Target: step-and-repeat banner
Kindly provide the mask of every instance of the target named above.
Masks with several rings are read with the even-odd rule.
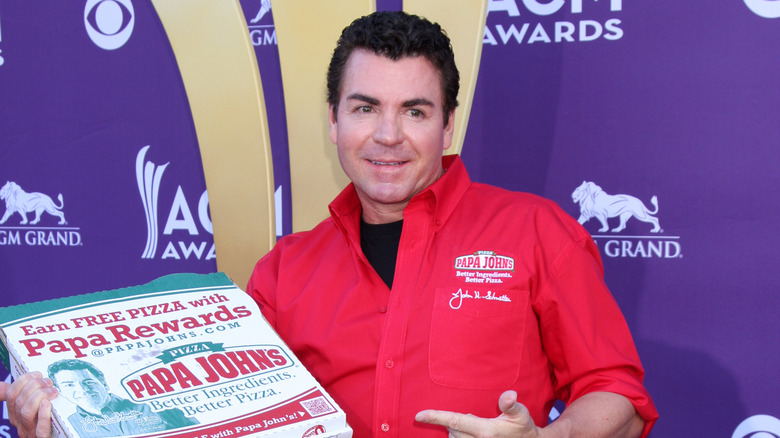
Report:
[[[710,2],[611,0],[489,0],[477,85],[462,154],[473,179],[511,189],[536,193],[556,201],[591,232],[604,258],[607,281],[628,320],[647,373],[646,383],[662,415],[652,437],[780,437],[780,382],[775,364],[780,360],[780,292],[778,217],[780,213],[780,50],[780,0],[726,0]],[[27,2],[0,0],[0,306],[144,283],[171,272],[215,272],[216,256],[208,198],[193,119],[175,56],[153,5],[149,0],[96,0]],[[292,232],[287,129],[273,9],[268,0],[240,0],[248,34],[255,49],[264,94],[274,161],[278,236]],[[0,438],[16,436],[3,405]],[[379,9],[401,8],[399,1],[376,1]],[[0,370],[0,379],[11,380],[6,370]]]

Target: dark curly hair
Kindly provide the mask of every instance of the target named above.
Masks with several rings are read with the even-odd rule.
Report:
[[[450,112],[458,106],[457,97],[459,89],[459,73],[456,66],[450,40],[441,26],[418,16],[399,11],[380,11],[357,19],[343,30],[332,56],[327,75],[327,102],[333,106],[335,115],[337,111],[345,67],[352,52],[356,49],[367,49],[376,54],[395,60],[407,57],[423,56],[430,61],[439,72],[442,93],[443,97],[444,125],[448,123]]]
[[[54,376],[59,372],[65,370],[81,370],[81,369],[90,371],[103,385],[107,387],[107,383],[104,374],[96,367],[92,364],[88,362],[76,359],[63,359],[55,362],[49,365],[47,370],[49,378],[59,387],[59,386]]]

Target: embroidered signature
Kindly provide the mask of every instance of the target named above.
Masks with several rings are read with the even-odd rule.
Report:
[[[472,291],[471,294],[468,290],[458,289],[458,291],[453,293],[449,303],[450,307],[454,310],[460,309],[464,298],[469,299],[474,299],[489,300],[507,302],[511,302],[511,300],[506,294],[499,296],[492,291],[489,291],[483,295],[481,291]]]

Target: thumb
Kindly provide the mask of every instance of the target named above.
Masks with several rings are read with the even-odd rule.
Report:
[[[522,416],[526,410],[524,406],[517,402],[517,393],[511,389],[503,393],[499,398],[499,408],[504,416],[512,418],[516,418]]]
[[[43,399],[39,407],[38,414],[38,420],[35,431],[35,436],[41,438],[48,437],[52,437],[51,404],[48,399]]]
[[[499,398],[499,407],[502,413],[498,418],[513,424],[520,433],[520,436],[538,437],[540,433],[540,429],[535,424],[527,407],[517,401],[517,392],[509,390],[503,393]]]
[[[0,382],[0,401],[6,401],[7,397],[7,393],[10,387],[9,383],[4,382]]]

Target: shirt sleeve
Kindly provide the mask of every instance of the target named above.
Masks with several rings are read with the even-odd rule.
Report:
[[[276,292],[278,281],[278,276],[281,253],[281,246],[284,240],[280,240],[274,248],[257,262],[248,282],[246,291],[255,301],[258,305],[263,315],[274,330],[277,330],[276,304]]]
[[[626,397],[645,421],[645,426],[642,436],[646,437],[658,416],[652,400],[643,385],[644,371],[626,322],[617,304],[603,281],[603,270],[598,250],[590,237],[570,242],[553,261],[534,303],[534,309],[539,318],[544,347],[553,366],[556,396],[568,404],[588,393],[600,391],[616,393]]]

